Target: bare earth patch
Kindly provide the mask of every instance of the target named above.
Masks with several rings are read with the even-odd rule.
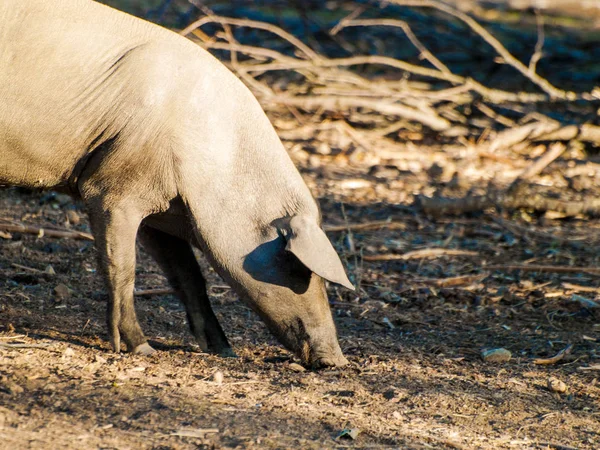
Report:
[[[583,273],[565,274],[487,270],[487,266],[530,263],[597,267],[598,221],[507,218],[503,227],[494,211],[469,217],[430,220],[411,205],[412,195],[437,184],[425,168],[403,177],[392,171],[381,177],[362,176],[366,183],[352,182],[362,169],[341,171],[317,153],[298,159],[313,190],[320,195],[326,226],[333,227],[330,236],[346,259],[352,280],[359,286],[358,295],[330,286],[330,299],[339,329],[341,345],[352,364],[347,369],[315,372],[301,369],[267,332],[263,325],[203,262],[212,286],[210,297],[239,358],[225,359],[199,353],[187,329],[184,310],[172,296],[138,297],[137,306],[143,328],[159,352],[151,358],[111,353],[106,341],[104,288],[95,272],[94,247],[91,242],[8,233],[0,241],[0,439],[11,448],[134,448],[486,448],[597,448],[600,442],[598,368],[599,329],[594,306],[599,291],[584,291],[597,285],[597,275]],[[0,217],[32,225],[87,230],[83,213],[66,198],[8,190],[0,192]],[[140,249],[137,279],[138,290],[167,286],[156,265]],[[490,161],[450,158],[457,171],[496,170]],[[511,359],[504,362],[482,361],[482,350],[500,348],[511,351]],[[552,241],[517,230],[525,228],[560,236],[583,236],[584,241]],[[551,358],[572,343],[572,351],[554,364],[534,364],[535,359]],[[398,260],[368,261],[367,255],[410,255]],[[83,218],[79,226],[65,224],[69,209]],[[422,249],[446,249],[426,259]],[[421,155],[439,155],[439,149],[421,149]],[[354,223],[376,223],[350,232]],[[343,433],[344,429],[360,431],[353,439]],[[563,383],[553,392],[551,376]],[[392,225],[376,225],[390,218]]]

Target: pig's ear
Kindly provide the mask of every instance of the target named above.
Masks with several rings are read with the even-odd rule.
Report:
[[[354,291],[354,287],[349,280],[340,259],[326,235],[313,218],[299,215],[291,218],[284,228],[286,232],[285,237],[287,241],[286,250],[291,252],[309,269],[316,274],[327,280],[341,285]]]

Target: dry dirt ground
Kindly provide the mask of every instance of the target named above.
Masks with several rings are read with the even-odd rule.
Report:
[[[286,143],[312,189],[321,201],[326,225],[351,229],[329,232],[359,289],[356,294],[331,286],[329,292],[343,350],[352,363],[344,370],[304,371],[273,339],[262,324],[203,262],[211,286],[211,300],[239,357],[228,360],[200,353],[189,335],[182,306],[169,295],[138,298],[136,303],[142,326],[158,352],[150,358],[110,352],[104,322],[106,293],[95,271],[95,251],[91,242],[3,232],[0,244],[0,447],[14,449],[72,449],[317,448],[592,449],[600,447],[600,375],[597,273],[546,273],[510,271],[505,265],[520,263],[598,268],[599,220],[584,217],[566,220],[554,215],[536,216],[523,211],[509,214],[492,211],[456,218],[428,219],[413,204],[414,194],[466,189],[485,178],[499,179],[516,170],[509,158],[486,159],[460,149],[430,147],[412,148],[386,161],[375,155],[355,156],[323,151],[318,145]],[[79,205],[61,196],[4,189],[0,191],[0,218],[25,224],[87,231],[87,224]],[[566,194],[597,196],[600,164],[560,159],[539,181],[543,186],[555,185]],[[140,248],[137,289],[165,287],[166,281],[152,260]],[[503,363],[482,359],[482,350],[506,348],[513,356]],[[413,253],[412,259],[368,262],[368,256]],[[535,358],[551,358],[571,344],[570,354],[554,364],[534,364]],[[579,193],[569,188],[564,176],[577,165],[579,176]],[[389,220],[393,223],[357,230],[352,224]],[[420,250],[439,248],[443,254],[425,259]]]

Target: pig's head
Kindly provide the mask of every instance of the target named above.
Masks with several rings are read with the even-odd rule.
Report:
[[[327,297],[324,279],[354,290],[335,251],[326,235],[313,217],[299,215],[276,220],[265,235],[265,242],[258,246],[244,258],[243,269],[251,277],[241,287],[250,305],[261,317],[273,334],[290,350],[300,357],[304,364],[312,367],[341,366],[348,363],[340,348]]]

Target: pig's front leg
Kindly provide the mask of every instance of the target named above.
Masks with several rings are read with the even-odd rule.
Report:
[[[121,336],[129,351],[136,354],[150,354],[155,351],[147,342],[136,317],[133,294],[134,290],[136,255],[135,247],[137,230],[141,221],[141,216],[135,213],[135,209],[125,203],[117,207],[113,205],[106,205],[103,200],[88,200],[84,198],[88,211],[98,253],[99,268],[105,279],[109,295],[109,301],[107,319],[111,344],[115,352],[120,352]]]
[[[160,266],[185,306],[191,331],[203,351],[208,351],[225,356],[235,356],[225,335],[211,307],[206,290],[206,284],[190,244],[183,240],[148,226],[141,225],[138,235],[144,247],[153,257]]]

